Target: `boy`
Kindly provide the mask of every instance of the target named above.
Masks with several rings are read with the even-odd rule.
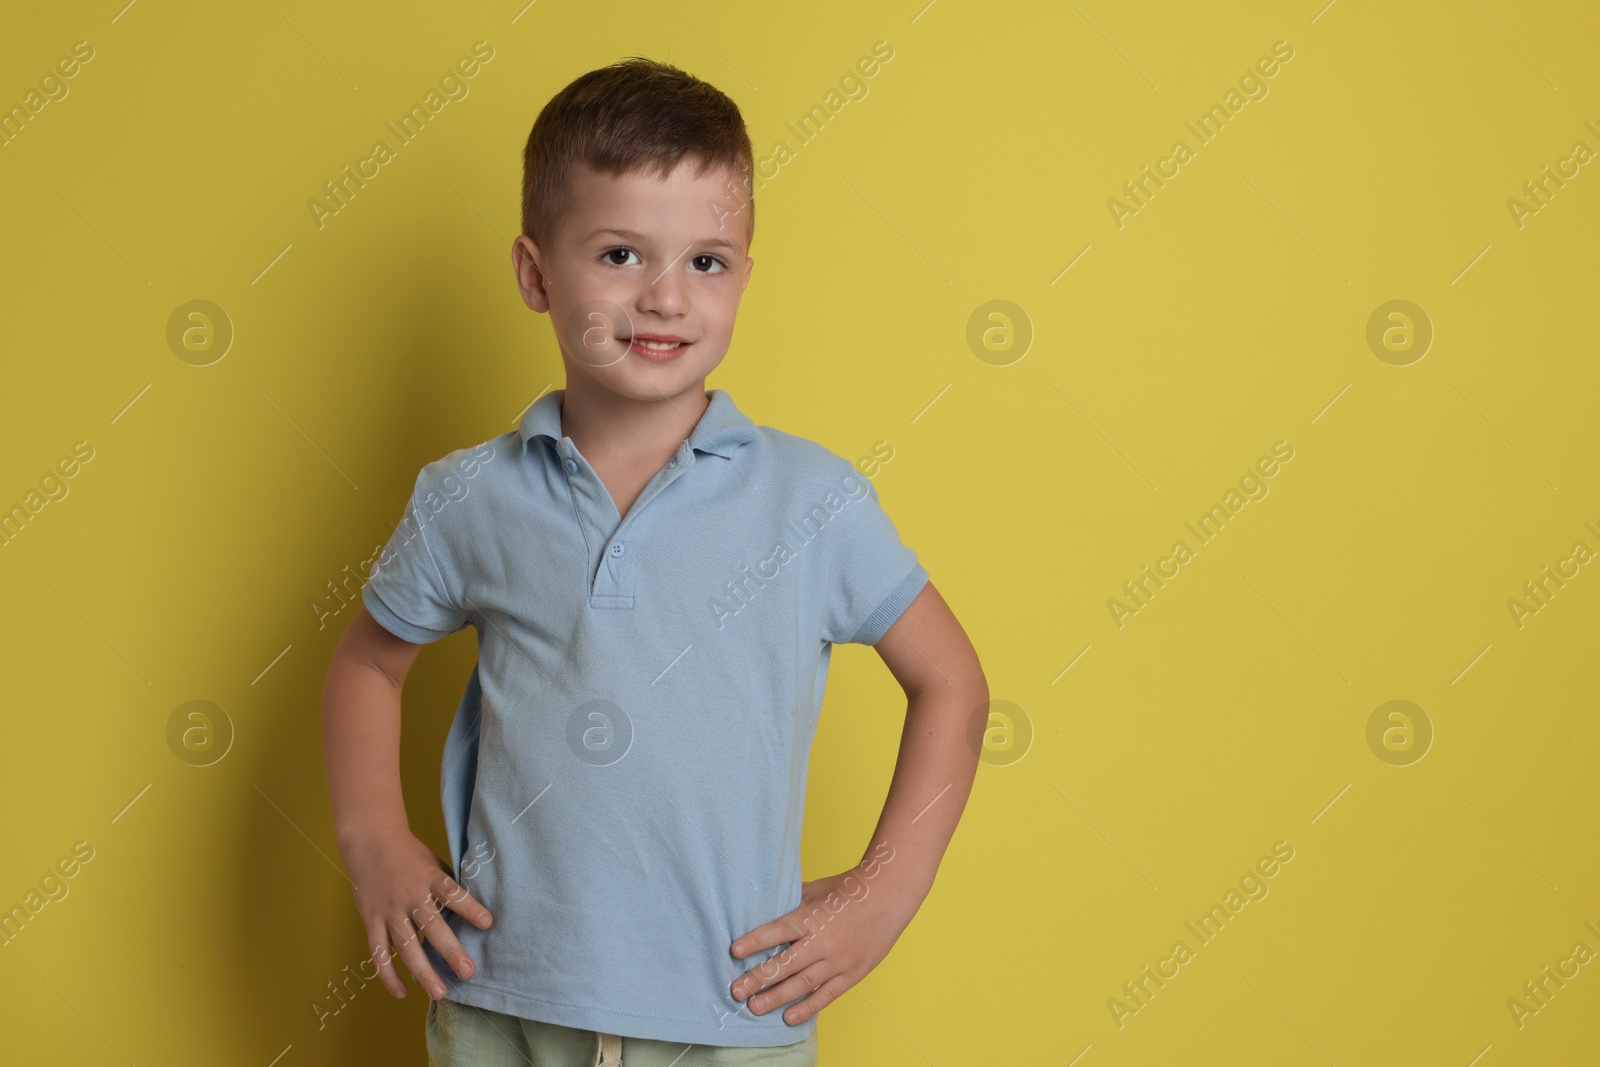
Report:
[[[752,263],[751,143],[732,100],[677,68],[636,57],[578,77],[543,108],[525,147],[522,228],[512,250],[519,289],[530,310],[549,312],[567,374],[566,387],[538,397],[513,431],[428,464],[332,658],[324,694],[324,749],[336,830],[375,963],[393,996],[406,996],[394,954],[430,996],[427,1036],[432,1064],[816,1064],[815,1015],[882,961],[925,897],[969,793],[978,757],[969,740],[987,714],[987,681],[962,629],[854,466],[818,444],[754,423],[705,378],[724,358]],[[802,883],[798,853],[807,762],[835,642],[871,644],[909,696],[906,723],[888,799],[863,861],[845,873]],[[475,626],[479,655],[445,745],[441,791],[451,854],[446,863],[409,831],[398,775],[401,685],[422,644]]]

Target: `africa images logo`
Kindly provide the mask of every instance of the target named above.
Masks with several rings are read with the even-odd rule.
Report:
[[[794,549],[786,539],[776,542],[769,555],[755,566],[754,574],[749,564],[741,566],[738,576],[723,584],[725,595],[709,597],[708,604],[714,622],[719,631],[725,627],[726,620],[738,614],[771,581],[777,578],[782,568],[797,557],[797,549],[809,544],[850,502],[865,499],[871,492],[869,482],[853,471],[840,482],[844,488],[843,495],[837,489],[828,491],[821,503],[815,503],[796,521],[789,522],[786,527],[793,533]]]

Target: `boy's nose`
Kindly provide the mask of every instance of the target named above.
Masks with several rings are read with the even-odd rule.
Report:
[[[675,316],[687,309],[686,281],[680,273],[680,263],[676,262],[663,271],[647,285],[638,297],[638,305],[641,310],[660,314],[664,316]]]

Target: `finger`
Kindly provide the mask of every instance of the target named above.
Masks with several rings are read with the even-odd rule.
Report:
[[[371,957],[376,966],[383,985],[396,999],[404,999],[407,994],[404,983],[393,963],[393,954],[387,931],[381,923],[368,921],[364,919],[363,923],[366,929],[368,942],[371,947]]]
[[[813,992],[821,985],[826,976],[821,974],[819,966],[812,966],[798,971],[749,999],[747,1005],[752,1013],[759,1015]]]
[[[796,972],[815,962],[808,937],[791,943],[779,953],[768,958],[738,977],[730,987],[730,993],[737,999],[744,999],[763,989],[770,987],[788,975]]]
[[[795,912],[766,923],[739,937],[731,944],[730,949],[735,957],[742,958],[805,935],[807,931],[794,920]]]
[[[816,1014],[853,985],[842,972],[830,975],[831,969],[819,963],[796,974],[750,1000],[748,1005],[753,1014],[763,1015],[784,1006],[783,1020],[790,1025],[797,1024]]]
[[[434,891],[445,904],[480,929],[487,929],[492,923],[492,916],[488,909],[476,899],[447,872],[441,879]]]
[[[470,977],[474,968],[473,962],[463,948],[445,920],[441,910],[432,910],[421,928],[423,935],[449,964],[459,978],[466,979]]]
[[[396,938],[399,955],[420,987],[434,1000],[443,999],[447,989],[429,963],[421,945],[421,939],[412,928],[409,918],[390,922],[390,927],[401,935]]]
[[[841,973],[826,981],[814,992],[807,996],[798,1004],[788,1007],[781,1016],[788,1025],[795,1025],[803,1022],[837,999],[843,992],[852,987],[852,983]]]

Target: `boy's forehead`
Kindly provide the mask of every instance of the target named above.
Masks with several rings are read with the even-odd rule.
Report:
[[[646,235],[692,239],[724,237],[742,246],[745,229],[722,221],[744,218],[741,207],[749,195],[734,168],[717,164],[702,171],[697,160],[685,157],[666,175],[639,170],[618,174],[600,172],[580,161],[570,171],[569,216],[562,227],[569,239],[580,242],[588,240],[597,230],[609,227]]]

